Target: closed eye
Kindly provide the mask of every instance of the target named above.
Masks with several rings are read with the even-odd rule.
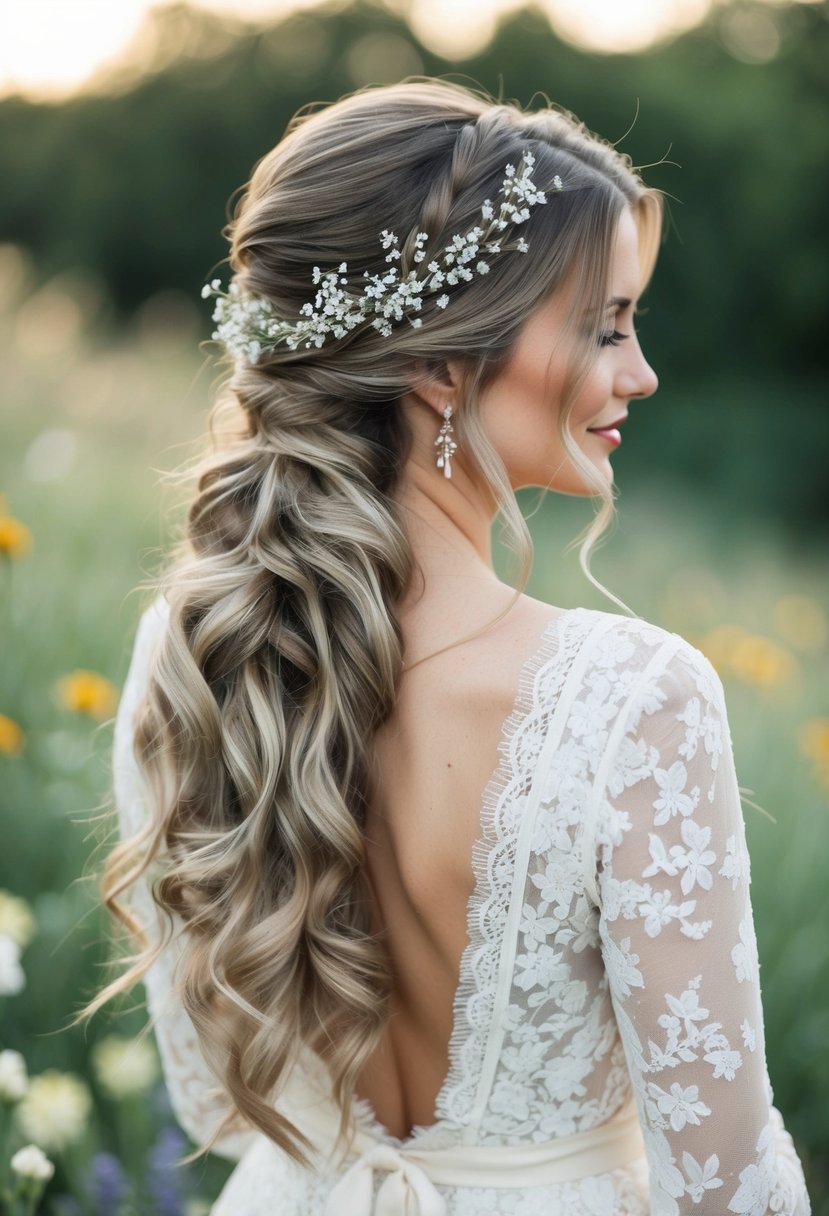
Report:
[[[614,329],[611,333],[603,333],[599,335],[599,343],[601,346],[618,345],[630,336]]]

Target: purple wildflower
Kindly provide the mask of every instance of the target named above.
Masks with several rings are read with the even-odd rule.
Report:
[[[86,1180],[86,1188],[89,1196],[94,1204],[97,1216],[117,1216],[120,1204],[127,1194],[129,1188],[120,1162],[116,1156],[110,1153],[103,1152],[95,1155],[92,1159]]]
[[[166,1127],[160,1133],[148,1156],[148,1187],[154,1202],[156,1216],[182,1216],[185,1175],[181,1167],[176,1166],[175,1162],[186,1150],[186,1141],[182,1133],[175,1127]]]

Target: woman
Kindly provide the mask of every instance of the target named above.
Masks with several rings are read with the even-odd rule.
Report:
[[[582,565],[613,514],[612,455],[631,404],[658,387],[633,330],[636,303],[651,273],[660,236],[660,198],[613,148],[554,107],[530,114],[433,80],[362,92],[300,119],[257,166],[228,231],[233,281],[206,287],[232,367],[181,543],[141,624],[116,727],[114,778],[124,841],[108,862],[104,898],[133,927],[152,927],[158,907],[164,932],[90,1008],[143,977],[176,1112],[194,1141],[241,1160],[213,1210],[215,1216],[438,1216],[442,1214],[808,1213],[802,1170],[768,1089],[745,839],[722,687],[712,665],[686,641],[633,615],[551,606],[523,594],[532,550],[513,492],[526,485],[597,498],[601,509],[582,546]],[[499,510],[524,561],[518,592],[498,579],[491,564],[490,525]]]

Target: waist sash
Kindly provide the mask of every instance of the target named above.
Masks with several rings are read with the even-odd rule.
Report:
[[[325,1216],[446,1216],[446,1204],[435,1185],[504,1188],[567,1182],[616,1169],[644,1156],[644,1145],[635,1108],[631,1102],[605,1123],[591,1130],[539,1144],[514,1146],[471,1145],[429,1150],[403,1144],[398,1147],[380,1141],[358,1128],[351,1142],[350,1156],[358,1155],[331,1191],[325,1207]],[[387,1173],[374,1201],[373,1186],[375,1169]]]

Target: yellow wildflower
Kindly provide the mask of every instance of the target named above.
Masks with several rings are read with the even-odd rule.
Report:
[[[11,756],[18,756],[22,752],[25,741],[25,736],[21,727],[12,719],[0,713],[0,754]]]
[[[0,494],[0,555],[10,558],[17,558],[22,556],[32,547],[32,537],[30,531],[21,521],[6,513],[5,506],[5,497]]]
[[[114,1035],[109,1035],[100,1040],[93,1048],[91,1058],[96,1077],[101,1086],[113,1097],[118,1099],[145,1092],[153,1086],[159,1074],[157,1055],[147,1039],[129,1039]]]
[[[829,622],[826,611],[821,604],[811,597],[804,595],[787,595],[779,599],[774,608],[774,621],[780,635],[790,646],[807,653],[818,653],[825,647],[829,633]]]
[[[78,712],[87,714],[100,720],[104,720],[113,714],[118,704],[118,690],[109,680],[94,672],[82,669],[77,669],[57,682],[56,689],[59,700],[65,708]]]
[[[697,646],[713,665],[720,675],[724,674],[730,667],[735,651],[748,635],[746,630],[738,625],[724,624],[710,630],[696,641]]]
[[[806,721],[801,726],[798,733],[798,741],[801,752],[809,758],[821,763],[829,765],[829,718],[815,718]]]
[[[791,654],[772,639],[757,635],[747,635],[737,645],[732,653],[730,665],[732,670],[746,682],[760,688],[776,688],[789,682],[795,671],[795,660]]]
[[[23,951],[32,939],[36,931],[36,923],[28,903],[23,899],[14,895],[7,891],[0,889],[0,934],[4,934],[16,942],[17,946]]]
[[[92,1107],[91,1093],[84,1081],[73,1074],[51,1069],[30,1079],[28,1092],[17,1107],[16,1116],[19,1127],[26,1136],[46,1149],[59,1151],[80,1139],[85,1130]]]

